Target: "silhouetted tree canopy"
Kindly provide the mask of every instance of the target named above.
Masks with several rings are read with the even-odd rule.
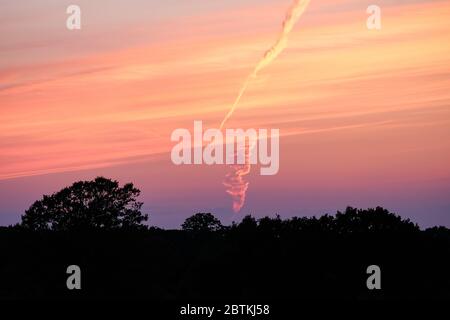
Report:
[[[80,181],[51,195],[44,195],[42,200],[36,201],[25,213],[22,217],[22,227],[34,230],[47,230],[62,231],[95,228],[110,229],[142,227],[142,222],[148,220],[148,215],[141,213],[142,203],[136,200],[141,191],[134,187],[132,183],[125,184],[122,188],[117,182],[103,177],[98,177],[92,181]]]
[[[343,212],[338,211],[335,216],[326,214],[319,217],[294,217],[283,221],[278,214],[275,218],[267,217],[256,219],[250,215],[244,216],[240,223],[233,222],[230,228],[222,226],[220,221],[214,217],[211,213],[198,213],[187,219],[182,225],[182,229],[188,231],[207,231],[230,230],[240,233],[252,233],[257,232],[266,234],[277,237],[287,232],[290,233],[302,232],[315,233],[336,233],[340,234],[361,233],[388,232],[416,232],[420,230],[417,224],[412,223],[409,219],[403,219],[399,216],[385,209],[380,207],[365,209],[359,209],[349,207]]]
[[[232,228],[236,228],[240,231],[245,232],[252,232],[256,230],[258,226],[258,222],[255,218],[250,215],[246,215],[241,221],[239,224],[237,224],[233,222]]]
[[[198,213],[186,219],[182,225],[182,229],[186,231],[198,232],[202,232],[217,231],[222,229],[223,227],[220,221],[216,218],[210,213]]]
[[[338,211],[334,217],[327,214],[318,218],[314,217],[294,217],[283,221],[278,214],[275,218],[265,217],[257,220],[250,216],[245,216],[239,224],[233,224],[231,228],[239,232],[252,232],[256,231],[278,236],[283,233],[288,232],[305,232],[312,233],[330,232],[342,234],[350,233],[385,232],[414,232],[419,231],[419,227],[408,219],[404,219],[389,211],[380,207],[365,209],[358,209],[349,207],[343,212]]]
[[[338,300],[372,301],[377,303],[382,300],[450,299],[450,258],[450,230],[444,227],[435,227],[422,231],[414,224],[382,208],[366,209],[349,208],[331,215],[283,219],[279,216],[256,218],[249,215],[228,227],[224,226],[210,213],[199,213],[185,220],[183,230],[164,230],[156,228],[135,229],[121,228],[112,232],[105,225],[118,225],[117,220],[124,220],[122,213],[110,216],[110,206],[124,207],[127,199],[133,199],[127,205],[135,204],[138,193],[131,185],[120,188],[117,183],[103,178],[90,182],[80,182],[38,202],[27,211],[22,223],[32,229],[64,230],[60,232],[32,232],[19,226],[0,228],[0,299],[73,299],[77,297],[89,299],[103,299],[196,300],[201,301],[218,299],[250,301],[256,299],[263,301],[296,299],[325,301]],[[78,264],[82,269],[82,290],[76,293],[66,288],[64,275],[69,264]],[[382,290],[368,290],[365,282],[368,278],[367,267],[374,264],[381,268]],[[101,226],[97,229],[72,232],[63,231],[88,224]],[[109,218],[105,221],[100,212],[108,212]]]
[[[390,232],[394,231],[399,232],[419,231],[419,227],[408,219],[403,219],[399,216],[390,212],[386,209],[380,207],[365,209],[359,209],[348,207],[344,213],[338,211],[334,220],[334,229],[338,232],[344,233],[353,232],[375,232],[377,231]]]

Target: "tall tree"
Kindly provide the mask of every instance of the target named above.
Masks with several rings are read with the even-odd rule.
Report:
[[[122,188],[117,182],[103,177],[98,177],[92,181],[79,181],[51,195],[44,195],[42,199],[34,203],[25,213],[22,217],[22,226],[32,230],[53,230],[57,231],[66,230],[74,230],[96,228],[108,229],[131,228],[142,227],[142,222],[148,220],[148,215],[141,213],[142,202],[138,202],[136,198],[140,195],[140,190],[134,187],[132,183],[125,184]]]

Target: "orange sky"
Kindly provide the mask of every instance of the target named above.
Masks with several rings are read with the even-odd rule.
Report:
[[[176,127],[192,128],[193,120],[202,120],[207,126],[217,127],[228,110],[244,80],[264,52],[276,39],[289,1],[244,1],[218,9],[213,7],[197,12],[176,8],[148,22],[141,15],[137,22],[124,18],[118,21],[100,16],[97,22],[89,9],[100,10],[92,4],[82,8],[84,23],[81,31],[65,31],[65,15],[58,17],[59,8],[51,7],[42,31],[54,30],[41,36],[25,19],[32,13],[17,9],[20,19],[13,21],[3,17],[0,74],[0,180],[46,174],[108,167],[145,161],[154,155],[168,153],[173,145],[169,135]],[[316,172],[315,180],[325,180],[341,176],[347,181],[357,177],[371,179],[375,185],[382,185],[386,177],[397,182],[449,180],[450,134],[450,3],[443,1],[379,1],[382,11],[382,31],[371,31],[366,28],[366,8],[371,2],[346,0],[321,2],[312,0],[307,12],[292,32],[286,50],[252,82],[228,125],[232,127],[279,128],[288,146],[281,151],[280,169],[291,176],[300,170],[297,166],[307,166],[309,172]],[[314,154],[326,144],[329,151],[349,150],[336,158],[341,162],[330,165],[319,156],[300,163],[305,156]],[[288,188],[295,183],[286,176],[280,183]],[[108,8],[109,18],[121,12]],[[136,8],[126,15],[139,14]]]

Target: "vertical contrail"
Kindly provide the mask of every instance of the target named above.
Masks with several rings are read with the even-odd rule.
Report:
[[[226,122],[232,115],[237,107],[239,102],[247,88],[252,78],[256,77],[259,71],[271,63],[286,48],[288,36],[294,26],[306,9],[310,1],[311,0],[295,0],[295,1],[287,13],[282,26],[282,31],[276,43],[268,50],[265,53],[250,75],[247,78],[240,90],[233,105],[221,123],[219,128],[222,130]],[[249,174],[251,166],[249,162],[249,156],[252,149],[250,146],[245,143],[245,164],[241,165],[235,165],[231,166],[232,171],[227,175],[224,184],[227,188],[227,192],[233,197],[233,208],[234,212],[239,212],[245,201],[246,192],[248,188],[248,183],[242,178],[246,175]]]
[[[230,165],[231,170],[226,176],[224,184],[226,188],[226,192],[231,195],[233,202],[233,212],[239,212],[245,202],[246,192],[248,188],[248,183],[242,178],[249,173],[251,168],[249,161],[250,151],[248,145],[245,145],[245,163],[241,165]]]

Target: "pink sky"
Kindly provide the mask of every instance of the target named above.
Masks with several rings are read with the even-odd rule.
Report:
[[[210,1],[206,6],[204,1],[128,1],[118,5],[103,1],[78,1],[82,11],[82,30],[69,32],[65,27],[67,2],[31,1],[28,6],[7,0],[0,5],[1,34],[0,87],[0,224],[17,222],[21,213],[44,193],[51,193],[77,180],[103,175],[125,182],[132,181],[142,190],[142,199],[151,217],[150,223],[175,227],[195,211],[213,211],[226,220],[231,218],[231,202],[222,185],[226,167],[189,166],[177,167],[170,162],[170,133],[177,128],[192,128],[193,120],[202,120],[208,127],[217,127],[231,105],[242,83],[264,52],[276,39],[290,1]],[[237,128],[279,128],[281,132],[280,171],[277,176],[261,177],[256,169],[247,177],[250,184],[247,202],[240,214],[252,213],[257,216],[279,213],[284,216],[322,214],[350,205],[363,207],[381,205],[424,225],[450,224],[450,160],[450,26],[448,22],[450,3],[442,1],[377,1],[382,10],[382,30],[376,31],[366,29],[368,1],[341,0],[331,3],[312,0],[309,8],[292,32],[286,50],[253,81],[228,125]]]

